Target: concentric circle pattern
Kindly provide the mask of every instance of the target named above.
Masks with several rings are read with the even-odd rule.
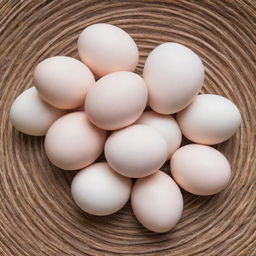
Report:
[[[220,256],[256,256],[256,189],[255,185],[256,165],[256,68],[256,2],[252,0],[166,1],[125,1],[115,0],[101,1],[17,0],[1,0],[0,5],[0,118],[1,125],[0,145],[0,255],[9,256],[119,255],[123,255]],[[184,192],[185,206],[182,218],[176,227],[170,232],[158,235],[146,230],[138,223],[133,215],[129,204],[118,213],[107,217],[95,217],[80,211],[71,199],[70,184],[74,172],[59,170],[48,162],[43,147],[43,138],[28,137],[18,132],[11,126],[8,116],[11,104],[17,95],[27,88],[33,85],[32,73],[37,63],[45,58],[56,55],[65,55],[77,57],[76,41],[81,30],[92,23],[105,22],[117,25],[129,32],[139,46],[140,60],[137,71],[140,75],[146,56],[156,46],[167,41],[174,41],[188,46],[201,56],[206,68],[206,79],[202,93],[217,93],[229,98],[237,104],[242,113],[243,121],[240,129],[232,139],[218,146],[231,162],[232,170],[232,182],[226,190],[212,197],[198,197]]]

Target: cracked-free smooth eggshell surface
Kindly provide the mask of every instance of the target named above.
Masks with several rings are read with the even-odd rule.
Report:
[[[197,96],[189,106],[185,109],[177,114],[177,120],[180,127],[185,137],[192,141],[196,143],[210,145],[220,143],[230,138],[238,129],[241,123],[241,115],[238,108],[233,102],[226,98],[222,96],[213,94],[203,94]]]
[[[156,47],[149,55],[146,60],[143,72],[143,76],[149,89],[149,106],[155,111],[162,114],[172,114],[180,111],[192,102],[193,98],[198,94],[203,84],[204,78],[204,67],[202,62],[198,55],[196,54],[190,49],[183,45],[177,43],[167,42]]]
[[[202,145],[196,144],[189,144],[178,149],[173,155],[170,161],[170,167],[171,173],[176,182],[184,189],[189,192],[198,195],[211,195],[219,192],[225,188],[229,183],[231,176],[231,170],[229,162],[223,154],[217,150],[209,146]]]
[[[95,79],[92,73],[85,64],[78,60],[70,57],[64,56],[55,56],[46,59],[40,62],[36,67],[34,73],[34,83],[39,93],[40,97],[44,99],[48,103],[53,106],[57,108],[64,109],[72,109],[81,106],[83,103],[89,87],[95,83]]]
[[[144,178],[138,179],[135,183],[132,190],[131,201],[132,208],[136,217],[143,226],[152,231],[159,233],[166,232],[172,229],[176,225],[180,218],[183,210],[183,198],[180,189],[171,177],[161,171],[158,171],[153,174]]]
[[[120,28],[116,26],[109,24],[100,23],[91,25],[84,29],[79,36],[78,43],[78,50],[80,57],[85,64],[90,68],[97,77],[101,77],[110,73],[120,71],[134,71],[138,62],[139,58],[139,54],[137,46],[135,42],[132,38],[127,32]]]
[[[87,116],[84,112],[74,112],[64,116],[56,121],[50,128],[47,133],[45,139],[45,147],[46,153],[50,161],[55,165],[60,168],[68,170],[73,170],[80,169],[87,166],[93,162],[99,157],[103,150],[106,137],[106,132],[94,126],[89,120]]]
[[[164,163],[166,159],[168,154],[168,150],[167,145],[165,141],[161,135],[153,128],[145,125],[136,124],[112,133],[108,138],[105,144],[105,154],[107,161],[112,168],[116,171],[122,175],[129,177],[136,178],[144,177],[153,173],[161,167]]]
[[[55,108],[44,101],[40,98],[38,93],[35,87],[31,87],[23,92],[16,98],[11,107],[10,112],[10,119],[14,127],[18,130],[28,135],[37,136],[41,136],[45,135],[47,131],[53,122],[66,113],[67,111]]]
[[[98,163],[95,163],[83,169],[77,173],[72,182],[71,186],[71,190],[72,196],[74,200],[79,207],[86,212],[91,214],[100,216],[112,214],[122,208],[130,198],[132,183],[131,179],[126,177],[122,176],[114,171],[107,163],[102,162]]]
[[[148,91],[144,81],[139,75],[131,72],[122,71],[120,72],[115,72],[105,76],[98,80],[89,90],[85,102],[85,110],[92,122],[99,127],[106,130],[114,130],[122,128],[131,124],[137,120],[143,112],[146,106],[148,97]]]
[[[155,129],[162,135],[165,140],[167,144],[169,153],[167,158],[170,159],[171,156],[176,149],[180,146],[182,138],[182,135],[179,127],[176,121],[173,116],[159,114],[153,111],[145,111],[136,122],[136,124],[140,124],[147,125]]]

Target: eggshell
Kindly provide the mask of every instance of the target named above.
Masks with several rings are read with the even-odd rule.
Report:
[[[143,112],[144,108],[146,107],[148,94],[146,86],[143,79],[138,75],[131,72],[122,71],[120,72],[115,72],[105,76],[97,81],[95,85],[89,89],[85,102],[85,110],[92,122],[97,126],[103,129],[110,130],[120,129],[131,124],[136,121]]]
[[[34,72],[34,82],[37,89],[40,95],[40,97],[53,106],[57,108],[64,109],[70,109],[78,107],[83,103],[88,90],[95,82],[92,72],[88,69],[86,65],[79,61],[73,58],[64,56],[54,56],[56,57],[51,57],[44,60],[37,65]]]
[[[180,218],[183,210],[183,198],[181,192],[179,188],[173,180],[173,179],[163,172],[162,171],[158,171],[151,175],[141,179],[138,179],[134,185],[132,191],[131,200],[132,208],[136,217],[143,226],[152,231],[160,233],[169,231],[176,225]]]
[[[182,131],[185,136],[192,141],[197,143],[211,145],[215,144],[220,143],[228,139],[236,132],[239,127],[241,123],[241,116],[239,111],[235,104],[226,98],[218,95],[210,94],[204,94],[196,97],[192,103],[185,109],[181,112],[177,114],[177,120]]]
[[[103,151],[106,135],[105,131],[99,129],[89,122],[89,120],[84,112],[74,112],[68,114],[64,116],[59,119],[51,126],[46,135],[45,142],[45,147],[46,153],[50,161],[57,166],[64,169],[69,170],[74,170],[82,168],[87,166],[97,159]]]
[[[35,87],[31,87],[23,92],[16,98],[11,107],[10,112],[10,119],[14,127],[18,130],[28,135],[41,136],[45,135],[48,129],[53,122],[60,117],[66,113],[66,111],[54,108],[42,100],[39,96],[37,91]]]
[[[201,60],[192,50],[180,44],[168,42],[160,45],[151,52],[146,60],[143,73],[143,76],[149,89],[149,105],[153,110],[162,114],[170,114],[175,113],[181,110],[191,103],[193,99],[198,93],[203,85],[204,77],[204,68]]]
[[[176,149],[179,148],[180,144],[181,144],[182,136],[180,129],[176,121],[172,116],[159,114],[155,112],[151,111],[146,111],[148,112],[144,112],[136,122],[136,124],[140,124],[147,125],[155,129],[162,135],[166,142],[168,147],[169,153],[167,159],[170,159],[171,156]]]
[[[95,163],[83,169],[77,173],[72,182],[71,186],[71,190],[72,196],[74,200],[79,207],[86,212],[91,214],[100,216],[107,215],[114,213],[121,209],[126,203],[129,199],[131,191],[132,183],[131,179],[122,176],[117,173],[111,169],[107,163],[100,162],[102,163]]]
[[[163,138],[155,129],[148,126],[136,124],[112,133],[108,138],[105,145],[105,155],[108,162],[111,167],[116,171],[122,175],[129,177],[137,178],[146,176],[151,174],[161,167],[164,163],[167,157],[168,153],[167,144]]]
[[[191,193],[198,195],[211,195],[219,192],[225,188],[228,184],[231,176],[231,172],[229,163],[225,156],[221,153],[215,149],[209,146],[194,144],[189,144],[178,149],[173,155],[170,162],[170,167],[172,175],[175,180],[182,188]]]
[[[139,57],[139,53],[136,44],[129,34],[120,28],[116,26],[108,24],[101,23],[89,26],[83,30],[79,37],[78,42],[78,49],[80,57],[85,64],[91,69],[96,76],[100,77],[113,72],[120,71],[134,71],[138,62]]]

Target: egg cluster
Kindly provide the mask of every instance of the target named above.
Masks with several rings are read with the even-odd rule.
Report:
[[[78,49],[81,61],[65,56],[57,56],[48,58],[39,63],[35,68],[33,77],[34,87],[23,92],[13,103],[10,112],[11,122],[18,130],[26,134],[36,136],[45,136],[45,151],[50,161],[58,167],[67,170],[81,169],[72,180],[71,193],[74,200],[81,209],[88,213],[101,216],[111,214],[121,209],[130,198],[133,211],[138,220],[148,229],[155,232],[165,232],[173,228],[180,218],[183,208],[183,197],[178,185],[188,192],[198,195],[212,195],[224,189],[230,181],[231,172],[229,163],[223,154],[209,146],[225,141],[233,135],[240,125],[241,117],[238,108],[229,100],[221,96],[210,94],[198,94],[204,82],[204,68],[201,60],[192,50],[180,44],[168,42],[156,47],[148,56],[145,63],[142,77],[134,73],[139,57],[138,48],[130,35],[118,27],[107,24],[94,24],[83,30],[78,39]],[[159,170],[169,159],[172,178],[167,174]],[[182,134],[193,143],[181,147]],[[106,162],[95,162],[104,151]],[[133,186],[131,178],[138,178]]]

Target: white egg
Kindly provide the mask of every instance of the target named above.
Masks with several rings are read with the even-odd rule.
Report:
[[[166,142],[168,147],[169,153],[167,158],[170,159],[171,156],[175,150],[179,148],[180,144],[181,144],[182,136],[180,129],[176,121],[172,116],[159,114],[153,111],[146,111],[148,112],[144,112],[136,122],[136,124],[140,124],[147,125],[155,129],[162,135]]]
[[[209,145],[220,143],[228,139],[236,132],[240,125],[241,121],[241,116],[239,111],[236,105],[226,98],[218,95],[210,94],[204,94],[196,97],[192,103],[184,110],[177,114],[177,120],[183,134],[190,140],[197,143]]]
[[[162,114],[172,114],[181,110],[190,104],[195,96],[198,94],[203,84],[204,78],[204,67],[198,55],[188,48],[180,44],[167,42],[157,47],[151,52],[146,60],[143,73],[144,79],[149,89],[149,106],[155,111]]]
[[[129,199],[131,191],[132,183],[131,178],[124,177],[112,170],[107,163],[95,163],[90,166],[83,169],[77,173],[72,182],[71,186],[71,190],[72,196],[74,200],[79,207],[86,212],[91,214],[100,216],[107,215],[114,213],[121,209],[126,203]]]
[[[11,107],[10,112],[10,119],[14,127],[21,132],[28,135],[37,136],[41,136],[45,135],[47,131],[54,121],[66,113],[66,111],[55,108],[45,102],[40,98],[38,93],[35,87],[31,87],[23,92],[16,98]]]
[[[161,167],[164,163],[167,157],[168,153],[167,144],[163,138],[155,129],[148,126],[136,124],[128,127],[121,130],[116,131],[109,136],[105,144],[105,155],[108,162],[111,167],[116,171],[122,175],[133,178],[144,177],[153,173]]]
[[[181,192],[179,188],[173,180],[173,179],[163,172],[158,170],[157,172],[151,175],[144,178],[138,179],[134,185],[132,190],[131,201],[133,211],[140,223],[148,229],[152,231],[160,233],[169,231],[171,229],[176,225],[180,218],[183,210],[183,198]]]
[[[136,44],[129,34],[120,28],[116,26],[109,24],[99,23],[101,24],[94,24],[84,29],[80,35],[78,41],[78,48],[79,54],[82,60],[93,72],[96,76],[100,77],[113,72],[120,71],[134,71],[138,62],[139,57],[139,53]]]

